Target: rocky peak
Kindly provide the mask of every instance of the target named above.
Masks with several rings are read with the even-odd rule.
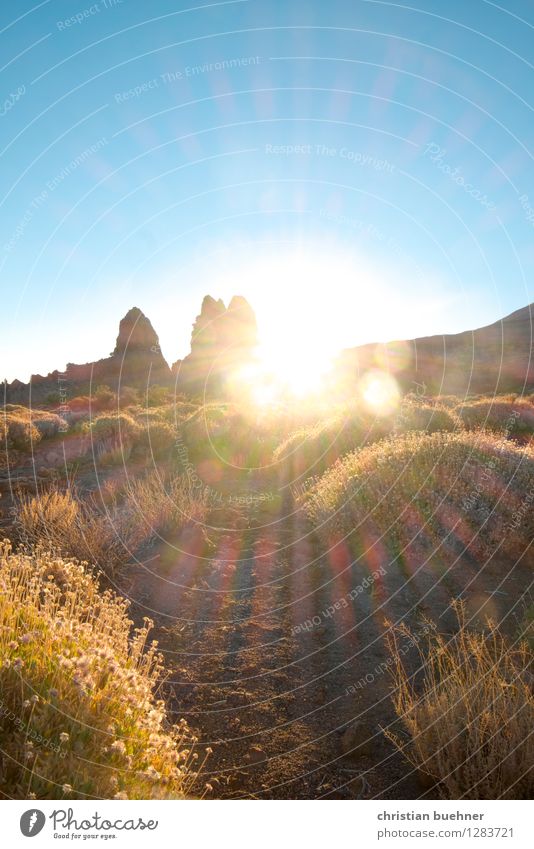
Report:
[[[114,350],[112,356],[122,355],[128,352],[148,352],[154,349],[159,350],[159,339],[150,321],[139,308],[133,307],[126,314],[120,322],[119,327],[119,332]]]
[[[242,296],[234,296],[231,300],[225,315],[225,320],[223,332],[224,342],[231,345],[236,345],[241,348],[250,348],[257,345],[257,323],[255,314],[252,308],[246,299]]]
[[[193,326],[190,354],[173,367],[177,377],[177,385],[180,391],[195,394],[199,393],[219,396],[224,393],[225,380],[234,369],[251,357],[253,348],[257,345],[257,324],[254,312],[244,296],[233,296],[227,309],[222,300],[216,300],[208,294],[203,300],[201,310]]]
[[[202,301],[201,312],[196,318],[193,328],[191,339],[191,351],[197,351],[209,348],[217,343],[218,335],[218,320],[225,312],[225,308],[224,304],[220,298],[217,302],[211,295],[206,295]]]

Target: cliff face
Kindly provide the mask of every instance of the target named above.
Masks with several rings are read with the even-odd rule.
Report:
[[[196,318],[191,335],[191,351],[189,355],[173,364],[176,390],[189,395],[212,397],[224,397],[226,380],[235,370],[251,361],[254,348],[257,344],[257,325],[255,315],[245,298],[238,296],[233,297],[227,309],[221,300],[215,301],[209,294],[203,300],[200,314]]]
[[[405,391],[415,391],[417,383],[423,392],[439,394],[491,394],[522,391],[534,388],[534,303],[488,326],[471,331],[455,334],[417,338],[412,340],[361,346],[344,351],[337,362],[345,386],[352,384],[357,377],[370,368],[379,367],[391,371]]]
[[[171,371],[160,350],[158,337],[149,320],[138,308],[134,307],[121,320],[115,348],[110,356],[95,362],[84,364],[68,363],[64,373],[57,370],[45,376],[33,374],[28,384],[16,380],[5,386],[5,395],[8,403],[24,404],[29,406],[41,403],[52,393],[59,393],[66,396],[66,402],[75,395],[93,393],[98,385],[104,384],[115,390],[123,386],[132,386],[144,391],[151,385],[171,385],[172,379]]]

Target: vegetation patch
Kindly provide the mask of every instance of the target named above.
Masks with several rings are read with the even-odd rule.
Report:
[[[505,552],[524,551],[534,532],[532,511],[522,510],[525,494],[532,490],[534,475],[534,454],[531,449],[521,449],[487,433],[414,433],[383,441],[349,454],[306,489],[299,498],[307,517],[328,540],[331,536],[344,537],[359,529],[370,528],[375,535],[402,545],[419,533],[439,542],[448,533],[454,533],[472,553],[486,557],[499,548]]]
[[[190,748],[192,740],[185,722],[173,727],[157,694],[163,671],[155,643],[148,641],[151,622],[134,630],[127,614],[127,602],[110,591],[101,591],[92,573],[79,563],[56,558],[41,548],[31,553],[13,554],[8,540],[0,544],[0,691],[0,745],[3,752],[0,791],[4,797],[51,799],[116,798],[120,799],[183,798],[192,777]]]
[[[534,721],[534,698],[531,673],[532,657],[525,641],[515,646],[508,644],[497,628],[491,625],[486,633],[480,633],[467,628],[462,608],[458,607],[459,630],[452,638],[426,628],[426,640],[414,640],[409,629],[404,626],[389,631],[388,648],[395,661],[391,668],[394,682],[393,705],[406,734],[402,736],[387,729],[386,734],[412,765],[438,782],[441,794],[450,799],[530,799],[534,790],[534,739],[532,732]],[[403,643],[406,638],[419,648],[418,675],[424,679],[417,687],[406,666]]]

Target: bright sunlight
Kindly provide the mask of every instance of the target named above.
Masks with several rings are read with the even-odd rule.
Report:
[[[209,265],[212,278],[214,265],[218,268],[211,290],[227,302],[237,292],[255,304],[259,342],[255,367],[231,377],[241,395],[248,385],[247,394],[256,405],[270,405],[287,396],[299,399],[315,397],[325,388],[325,380],[341,350],[357,344],[395,339],[400,325],[408,334],[415,316],[423,312],[434,315],[445,308],[437,285],[418,292],[417,310],[404,293],[398,277],[405,272],[399,256],[371,257],[357,242],[351,250],[334,239],[322,239],[320,245],[310,242],[289,246],[283,237],[260,243],[241,241],[218,247],[203,261]],[[377,403],[368,398],[369,404],[386,409],[390,401],[378,400],[378,384],[367,392],[376,397]],[[206,271],[202,262],[194,270],[200,279],[205,279]]]

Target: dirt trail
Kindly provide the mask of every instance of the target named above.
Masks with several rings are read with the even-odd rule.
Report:
[[[209,543],[200,529],[188,529],[174,545],[159,546],[146,560],[146,566],[130,570],[126,593],[135,601],[134,613],[153,617],[170,676],[167,686],[175,719],[184,715],[200,735],[199,754],[205,746],[214,749],[198,782],[198,793],[209,780],[215,796],[254,796],[262,798],[379,797],[415,798],[426,791],[380,730],[394,719],[389,696],[390,678],[384,671],[386,655],[382,638],[384,617],[400,618],[417,603],[417,588],[405,589],[405,576],[374,552],[374,563],[357,561],[345,544],[322,555],[319,543],[289,508],[286,519],[278,522],[262,505],[247,512],[249,527],[244,527],[244,511],[239,517],[238,528],[208,532]]]
[[[416,798],[437,792],[402,759],[381,731],[394,720],[390,697],[389,659],[384,641],[385,621],[406,622],[420,634],[426,615],[446,631],[454,627],[450,598],[465,597],[474,623],[489,615],[499,618],[530,581],[530,565],[524,561],[513,568],[493,561],[481,567],[464,554],[449,571],[441,566],[442,546],[454,544],[448,539],[415,543],[392,560],[378,539],[366,538],[357,548],[343,540],[326,551],[288,502],[284,507],[285,519],[279,520],[268,504],[231,511],[233,528],[228,526],[228,511],[221,511],[221,528],[186,528],[172,544],[158,544],[145,559],[145,566],[128,567],[128,585],[122,588],[134,600],[134,614],[151,616],[170,674],[167,691],[174,718],[185,717],[200,735],[199,755],[206,746],[213,750],[194,788],[200,794],[208,781],[216,797],[301,798]],[[508,615],[507,628],[513,634],[516,622]]]

